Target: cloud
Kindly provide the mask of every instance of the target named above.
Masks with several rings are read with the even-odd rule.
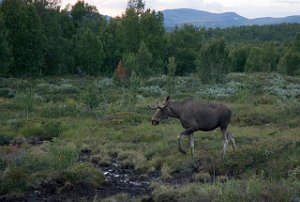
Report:
[[[280,4],[281,3],[293,5],[298,4],[300,4],[300,1],[298,0],[284,0],[274,1],[274,0],[271,2],[275,3],[279,3]]]
[[[85,3],[88,3],[89,5],[93,5],[97,7],[98,10],[101,14],[113,16],[121,15],[125,10],[127,6],[127,0],[113,0],[115,1],[109,0],[100,0],[102,1],[96,0],[85,0]],[[74,5],[79,0],[61,0],[62,2],[62,8],[63,8],[68,4]]]
[[[249,18],[264,17],[279,17],[293,15],[300,15],[300,0],[145,0],[146,8],[149,8],[153,10],[159,11],[167,9],[182,8],[189,8],[214,12],[220,13],[221,12],[235,12],[241,15]],[[120,15],[125,12],[127,5],[128,0],[85,0],[85,2],[91,5],[95,5],[100,13],[106,15],[115,16]],[[78,1],[76,0],[62,0],[63,7],[69,3],[73,5]]]
[[[177,1],[171,0],[153,0],[151,1],[146,1],[146,6],[147,8],[151,8],[157,10],[161,10],[179,8],[193,8],[191,7],[199,8],[203,4],[203,0],[188,0],[190,1],[182,0],[175,0]]]

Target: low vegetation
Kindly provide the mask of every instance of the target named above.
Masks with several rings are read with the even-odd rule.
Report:
[[[0,98],[0,194],[3,200],[13,196],[28,197],[29,192],[44,186],[55,183],[55,194],[69,186],[84,186],[100,190],[107,182],[100,167],[118,163],[121,168],[134,170],[150,182],[149,190],[146,194],[155,201],[298,201],[300,197],[300,127],[300,78],[273,74],[258,73],[247,74],[241,73],[233,73],[227,75],[222,85],[211,84],[205,85],[194,75],[166,80],[166,77],[154,77],[147,79],[140,79],[136,74],[133,82],[117,82],[108,78],[94,77],[74,77],[64,78],[52,77],[41,79],[1,79],[1,89],[5,89]],[[191,97],[208,102],[217,102],[226,104],[234,111],[230,127],[235,137],[237,145],[236,152],[229,148],[224,160],[220,158],[222,143],[220,131],[195,133],[195,157],[177,152],[177,134],[183,130],[179,122],[173,118],[158,126],[152,126],[150,121],[153,112],[145,107],[162,100],[169,91],[174,92],[170,98],[177,100]],[[118,193],[105,199],[121,201],[140,200],[146,196],[138,195],[133,198],[131,193]],[[96,201],[104,200],[100,193],[91,198]],[[185,140],[183,146],[187,149],[189,141]]]

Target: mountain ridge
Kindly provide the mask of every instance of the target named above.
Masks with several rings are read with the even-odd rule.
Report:
[[[300,23],[300,15],[295,15],[283,17],[273,18],[275,17],[265,17],[249,19],[238,14],[234,12],[214,13],[206,11],[187,8],[181,8],[177,9],[168,9],[161,11],[163,13],[165,26],[167,30],[171,30],[175,28],[175,26],[181,26],[184,24],[191,24],[197,27],[214,28],[223,28],[240,26],[255,25],[265,25],[285,23]]]

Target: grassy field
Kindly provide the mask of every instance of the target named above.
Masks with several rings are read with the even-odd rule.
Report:
[[[17,201],[46,198],[55,200],[96,201],[278,201],[300,201],[300,78],[283,76],[278,74],[228,74],[224,84],[210,85],[203,85],[195,76],[177,77],[171,89],[164,76],[145,79],[134,78],[123,84],[108,78],[78,77],[31,79],[0,79],[0,199]],[[220,130],[195,133],[195,156],[178,153],[177,134],[183,130],[179,121],[173,118],[158,126],[151,126],[151,117],[153,112],[146,107],[161,101],[168,93],[174,101],[191,97],[208,102],[224,103],[232,109],[233,115],[230,129],[234,134],[237,146],[236,152],[229,146],[225,159],[221,160],[222,141]],[[132,177],[126,182],[117,179],[120,175]],[[188,151],[188,142],[187,137],[184,141],[184,148]]]

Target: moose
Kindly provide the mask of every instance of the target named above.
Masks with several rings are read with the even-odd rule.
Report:
[[[169,95],[164,100],[162,104],[158,104],[154,107],[148,106],[150,109],[156,110],[151,120],[153,125],[158,125],[161,121],[165,120],[169,117],[171,117],[179,119],[182,125],[185,130],[178,135],[178,147],[180,152],[184,154],[186,153],[181,146],[181,140],[184,136],[188,136],[189,140],[189,144],[191,149],[191,155],[194,156],[194,140],[193,133],[197,131],[211,131],[217,128],[220,128],[222,134],[223,142],[223,146],[222,157],[223,159],[229,142],[235,151],[235,141],[231,133],[229,132],[228,127],[231,117],[231,110],[226,106],[221,104],[205,103],[201,103],[200,101],[189,99],[182,101],[172,101]]]

